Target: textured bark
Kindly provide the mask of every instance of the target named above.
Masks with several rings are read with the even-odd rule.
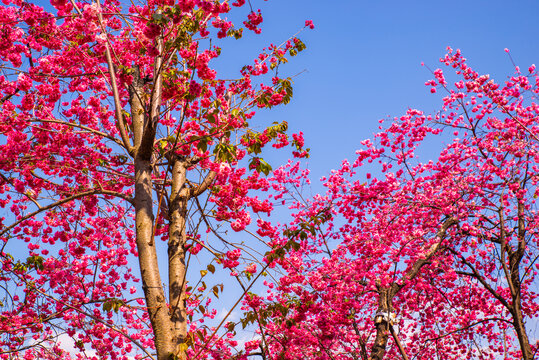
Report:
[[[134,67],[133,81],[129,88],[129,101],[131,109],[131,115],[132,123],[131,125],[133,133],[133,141],[135,148],[139,148],[142,141],[142,137],[144,129],[145,121],[144,122],[145,112],[144,107],[142,102],[143,90],[143,81],[140,76],[140,71],[138,67]]]
[[[389,315],[393,310],[391,303],[393,295],[390,288],[381,288],[379,291],[379,296],[377,314],[387,314],[387,316],[377,315],[375,318],[376,338],[372,347],[369,360],[382,360],[385,354],[389,335],[390,334],[389,329],[390,325],[389,320]]]
[[[134,80],[129,89],[130,95],[131,115],[135,154],[135,185],[136,237],[141,277],[148,311],[154,335],[154,339],[157,356],[157,360],[173,360],[174,346],[173,341],[174,333],[166,297],[164,291],[159,269],[154,236],[153,189],[151,176],[152,170],[151,160],[154,148],[156,129],[159,120],[162,91],[162,58],[157,56],[154,65],[154,83],[152,89],[148,112],[143,104],[144,86],[138,69],[134,69]],[[157,47],[161,54],[163,50],[162,34],[157,40]]]
[[[146,301],[153,331],[158,360],[186,359],[187,316],[185,291],[186,285],[186,254],[185,247],[187,238],[186,227],[188,213],[187,208],[188,200],[203,193],[211,184],[216,174],[211,170],[200,185],[192,188],[187,187],[187,168],[197,161],[177,157],[171,153],[169,157],[172,173],[172,183],[167,217],[169,221],[168,263],[169,289],[169,298],[167,303],[160,276],[154,238],[153,191],[151,175],[156,128],[159,121],[162,96],[162,73],[163,59],[159,56],[155,59],[153,82],[149,104],[145,108],[143,99],[147,96],[139,68],[133,68],[133,81],[129,88],[135,163],[135,197],[137,244],[141,274]],[[157,47],[161,54],[163,50],[163,40],[161,35],[157,40]]]
[[[151,159],[155,134],[155,124],[149,120],[141,100],[143,95],[143,86],[138,69],[136,69],[133,84],[129,87],[132,125],[135,153],[135,186],[136,238],[140,270],[144,293],[150,319],[154,334],[154,339],[158,360],[170,360],[170,355],[173,351],[172,342],[172,329],[168,307],[160,275],[154,238],[153,189],[151,176],[152,172]]]
[[[185,359],[185,353],[182,348],[187,335],[187,323],[185,291],[186,275],[185,250],[186,238],[186,222],[187,210],[188,190],[186,186],[185,187],[187,170],[183,162],[179,160],[175,160],[172,169],[172,185],[169,206],[169,231],[168,254],[169,278],[169,293],[170,315],[173,329],[172,340],[175,355],[181,359]]]
[[[171,336],[171,324],[167,305],[160,276],[153,232],[153,226],[154,220],[150,161],[145,159],[137,158],[135,161],[135,185],[136,239],[142,283],[148,311],[154,334],[154,338],[158,360],[170,360],[170,355],[172,351]]]
[[[529,340],[525,327],[523,316],[522,314],[520,294],[513,298],[513,305],[511,311],[513,319],[513,324],[515,328],[519,342],[522,354],[522,360],[531,360],[534,358],[532,349],[530,345]]]

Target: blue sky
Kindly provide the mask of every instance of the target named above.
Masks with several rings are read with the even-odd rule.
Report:
[[[314,20],[315,30],[305,30],[300,36],[308,48],[283,69],[281,74],[295,74],[303,70],[307,70],[294,79],[294,97],[290,105],[261,114],[259,118],[275,121],[288,120],[292,130],[304,132],[307,144],[312,150],[308,165],[315,180],[338,167],[343,158],[352,158],[362,139],[370,137],[377,131],[378,119],[402,115],[409,107],[432,113],[441,107],[440,95],[432,95],[424,83],[432,77],[428,69],[421,66],[422,61],[433,70],[441,66],[438,59],[444,55],[447,46],[460,49],[476,71],[489,74],[500,83],[515,70],[504,48],[509,48],[516,64],[525,69],[533,63],[539,64],[539,1],[458,0],[452,1],[371,1],[271,0],[267,1],[251,0],[254,9],[261,8],[264,19],[261,35],[247,35],[241,41],[229,40],[223,47],[223,55],[232,57],[240,67],[239,59],[252,59],[260,48],[272,42],[279,43],[293,34],[309,19]]]
[[[378,119],[399,116],[409,108],[416,108],[431,114],[441,107],[440,95],[432,95],[424,83],[432,77],[427,67],[420,66],[422,62],[433,70],[442,65],[438,61],[446,52],[447,46],[460,49],[475,71],[489,74],[499,83],[513,73],[514,67],[504,48],[510,49],[514,62],[525,70],[533,63],[539,65],[539,0],[456,0],[450,1],[428,0],[342,0],[329,2],[320,0],[249,0],[254,10],[261,9],[264,19],[260,36],[246,30],[241,41],[228,38],[218,44],[223,50],[222,56],[214,66],[233,77],[237,76],[241,67],[252,62],[262,48],[272,43],[278,44],[287,39],[303,27],[305,20],[314,20],[315,30],[304,30],[299,36],[308,47],[279,71],[281,76],[301,74],[294,78],[294,97],[290,105],[260,112],[252,125],[266,126],[273,121],[287,121],[294,132],[303,131],[307,147],[311,147],[311,157],[307,163],[315,180],[337,168],[344,158],[352,159],[360,141],[378,131]],[[234,8],[229,15],[238,28],[250,9],[247,4],[240,9]],[[48,8],[48,0],[35,0]],[[315,181],[313,190],[321,191]]]
[[[282,69],[281,75],[303,73],[294,78],[294,98],[289,105],[259,114],[259,119],[266,122],[286,120],[293,131],[304,131],[307,146],[312,149],[307,165],[312,170],[313,192],[322,190],[316,180],[337,167],[344,158],[353,158],[361,140],[371,137],[378,129],[378,119],[402,115],[409,107],[434,112],[441,107],[440,95],[432,95],[424,83],[432,77],[428,69],[421,66],[422,61],[432,69],[439,67],[438,59],[444,55],[447,47],[460,48],[476,71],[491,74],[498,82],[513,73],[513,65],[503,48],[509,48],[514,61],[524,69],[533,63],[539,64],[539,1],[500,0],[408,1],[358,0],[354,1],[288,0],[251,0],[254,9],[261,8],[264,19],[261,36],[248,33],[239,42],[228,38],[222,46],[226,68],[237,70],[254,58],[259,50],[270,43],[281,43],[303,26],[305,20],[314,20],[315,30],[305,30],[300,36],[308,48]],[[238,11],[243,15],[247,15],[247,7]],[[216,306],[231,306],[226,301]]]

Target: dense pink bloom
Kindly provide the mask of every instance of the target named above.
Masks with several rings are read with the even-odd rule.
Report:
[[[227,42],[220,39],[230,35],[240,38],[241,30],[228,20],[231,6],[227,1],[153,0],[132,3],[112,0],[77,2],[54,0],[44,8],[40,1],[3,0],[0,10],[0,62],[3,69],[11,68],[0,77],[0,207],[7,211],[0,219],[0,282],[9,295],[0,303],[0,359],[70,359],[85,356],[116,360],[154,357],[156,350],[155,313],[165,310],[165,326],[185,302],[186,332],[175,337],[189,339],[188,358],[203,359],[245,358],[260,342],[255,336],[243,350],[234,329],[219,328],[214,335],[204,321],[215,319],[219,305],[212,304],[226,291],[227,295],[255,280],[258,265],[264,266],[265,251],[271,251],[277,229],[268,220],[281,193],[270,164],[261,157],[263,149],[283,149],[292,142],[286,124],[256,124],[255,109],[272,107],[291,100],[291,79],[280,79],[268,64],[270,56],[286,57],[289,44],[267,48],[248,64],[238,64],[237,76],[223,78],[213,65]],[[250,240],[238,242],[236,232],[243,231],[261,239],[262,253],[252,257]],[[259,10],[248,13],[245,26],[259,34],[263,17]],[[177,274],[185,262],[188,266],[183,288],[173,280],[159,280],[162,273]],[[138,261],[154,251],[160,261],[150,270],[139,271]],[[223,268],[229,268],[234,279],[216,284],[214,279],[222,279]],[[174,198],[170,183],[175,183],[181,194]],[[293,151],[306,152],[301,145],[293,144]],[[187,203],[178,216],[172,209],[184,206],[183,198]],[[246,1],[236,0],[232,6],[243,6]],[[179,289],[183,301],[173,300]]]

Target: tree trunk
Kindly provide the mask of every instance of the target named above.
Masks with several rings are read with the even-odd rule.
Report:
[[[385,354],[389,335],[391,330],[392,315],[394,311],[392,303],[393,299],[400,290],[410,281],[416,278],[422,269],[430,260],[434,256],[441,250],[442,243],[446,236],[447,230],[452,226],[456,225],[457,221],[453,218],[448,218],[442,224],[436,235],[438,241],[434,243],[420,256],[403,277],[401,281],[394,282],[388,287],[382,288],[378,280],[377,287],[379,296],[377,314],[375,318],[376,337],[372,348],[369,360],[382,360]],[[407,357],[401,344],[396,342],[403,358]]]
[[[150,161],[137,157],[135,160],[135,183],[136,239],[141,277],[145,297],[149,315],[155,338],[154,337],[158,360],[170,360],[170,355],[172,351],[172,345],[171,341],[172,337],[171,325],[168,308],[166,301],[160,276],[153,232],[153,225],[154,221],[152,192],[151,171]]]
[[[154,335],[154,341],[158,360],[171,360],[174,349],[173,342],[173,330],[168,307],[159,271],[154,234],[153,196],[152,167],[151,161],[154,150],[154,144],[157,124],[159,119],[159,109],[161,101],[161,86],[162,78],[160,74],[161,58],[158,56],[154,65],[154,82],[148,112],[142,101],[145,97],[144,84],[141,78],[139,68],[134,67],[133,82],[129,87],[133,140],[135,171],[135,207],[136,239],[141,277],[148,312]],[[162,39],[158,38],[159,51],[162,52]]]
[[[170,315],[173,329],[172,340],[175,355],[181,359],[185,359],[185,341],[187,334],[187,321],[185,292],[186,280],[185,246],[186,242],[186,225],[188,190],[185,185],[187,170],[181,160],[170,160],[174,162],[172,168],[172,184],[169,207],[169,231],[168,254],[169,278],[169,293]]]
[[[508,308],[512,316],[512,320],[519,343],[523,360],[533,360],[533,354],[526,331],[522,309],[521,299],[522,291],[522,286],[520,278],[520,265],[525,252],[526,246],[525,238],[526,232],[526,217],[523,203],[519,203],[517,207],[518,217],[518,225],[517,229],[518,233],[518,243],[515,249],[506,242],[505,224],[502,211],[500,211],[500,229],[501,261],[507,280],[511,294],[511,302]],[[508,258],[504,257],[507,252]]]
[[[369,360],[382,360],[385,354],[389,335],[390,333],[390,314],[393,310],[391,303],[392,303],[392,291],[388,288],[379,288],[379,295],[377,315],[375,317],[376,338],[372,347]]]
[[[511,310],[513,319],[513,324],[515,328],[519,342],[522,354],[522,360],[533,360],[533,354],[526,331],[524,322],[522,312],[520,301],[520,296],[518,296],[518,299],[513,299],[514,302]]]
[[[519,202],[517,207],[518,215],[518,244],[515,252],[509,252],[510,277],[511,289],[512,293],[513,321],[522,353],[522,358],[525,360],[532,360],[534,356],[530,344],[525,327],[521,301],[522,299],[522,286],[520,276],[520,265],[525,253],[526,246],[526,242],[525,238],[526,234],[526,216],[523,202]],[[522,187],[525,188],[525,181],[522,181]]]
[[[522,311],[521,296],[522,287],[521,286],[519,266],[523,253],[521,255],[518,250],[515,252],[509,252],[509,256],[510,276],[508,280],[510,286],[512,301],[509,311],[511,312],[513,322],[521,350],[523,360],[533,360],[533,354],[525,327],[524,319]]]

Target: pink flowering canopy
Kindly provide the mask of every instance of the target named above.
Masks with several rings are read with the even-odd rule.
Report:
[[[270,218],[276,205],[303,198],[293,192],[308,184],[308,173],[294,160],[274,170],[264,158],[268,150],[292,147],[291,157],[308,157],[302,133],[288,135],[288,123],[256,124],[255,110],[289,103],[292,96],[292,78],[277,76],[282,65],[306,47],[296,36],[278,45],[268,45],[249,65],[239,64],[236,78],[221,78],[212,64],[226,49],[226,42],[261,30],[263,14],[246,1],[152,0],[138,3],[113,0],[53,0],[45,8],[38,1],[4,0],[0,10],[0,205],[4,210],[0,219],[0,359],[246,359],[256,355],[266,359],[498,359],[533,359],[539,350],[534,330],[537,323],[538,218],[536,205],[539,155],[539,77],[534,66],[516,72],[502,84],[472,70],[459,51],[449,50],[441,62],[455,73],[453,82],[441,68],[433,71],[434,79],[426,83],[433,93],[443,93],[443,106],[434,116],[413,109],[383,126],[373,140],[363,141],[353,163],[345,161],[323,181],[327,193],[291,204],[292,220],[282,227]],[[218,318],[215,303],[225,288],[213,274],[228,274],[242,291],[229,313],[239,306],[245,313],[240,321]],[[265,281],[266,295],[253,293],[255,282],[269,273],[280,277]],[[256,326],[256,335],[241,344],[238,327]],[[233,24],[227,17],[232,10],[245,18],[242,24]],[[238,231],[260,240],[257,244],[236,239]]]
[[[411,108],[402,116],[384,124],[373,141],[365,140],[353,163],[345,161],[323,181],[328,192],[296,205],[295,219],[280,234],[275,227],[273,236],[281,246],[290,248],[290,256],[273,253],[285,274],[265,297],[253,296],[248,303],[254,313],[263,314],[263,331],[271,359],[449,359],[532,359],[539,349],[535,332],[539,311],[537,286],[539,222],[537,211],[539,168],[539,77],[533,65],[526,72],[519,69],[502,85],[472,70],[459,51],[449,50],[441,62],[455,73],[456,82],[450,85],[441,69],[433,71],[435,78],[425,84],[444,96],[441,111],[432,116]],[[298,182],[306,176],[292,167],[285,178]],[[429,156],[435,151],[440,153],[436,159]]]
[[[255,110],[288,103],[292,95],[291,79],[276,76],[277,68],[306,47],[297,37],[266,48],[252,63],[238,68],[237,79],[221,79],[210,63],[222,53],[221,45],[242,37],[244,28],[258,34],[263,20],[260,11],[245,8],[245,1],[173,0],[150,0],[138,3],[113,0],[55,1],[43,8],[40,1],[4,0],[0,12],[0,206],[5,210],[0,220],[0,284],[0,358],[48,359],[87,358],[106,359],[191,357],[220,359],[237,354],[244,358],[253,348],[239,348],[231,330],[203,325],[204,319],[214,318],[217,312],[209,306],[223,289],[222,285],[209,286],[200,278],[225,268],[248,290],[264,269],[245,257],[241,247],[214,242],[229,230],[242,231],[248,226],[264,228],[266,221],[251,224],[253,213],[261,219],[273,212],[272,198],[267,196],[276,177],[266,177],[273,169],[261,156],[265,147],[280,148],[292,146],[294,157],[307,157],[301,134],[287,135],[287,122],[252,126]],[[169,280],[160,281],[156,248],[168,248],[168,256],[158,264],[169,264]],[[190,257],[204,253],[202,270],[187,272]],[[238,28],[226,17],[235,7],[246,19]],[[182,280],[179,286],[171,276],[176,270]],[[70,350],[61,340],[68,338],[74,344]],[[140,270],[131,268],[139,257]],[[171,285],[165,295],[163,283]]]

